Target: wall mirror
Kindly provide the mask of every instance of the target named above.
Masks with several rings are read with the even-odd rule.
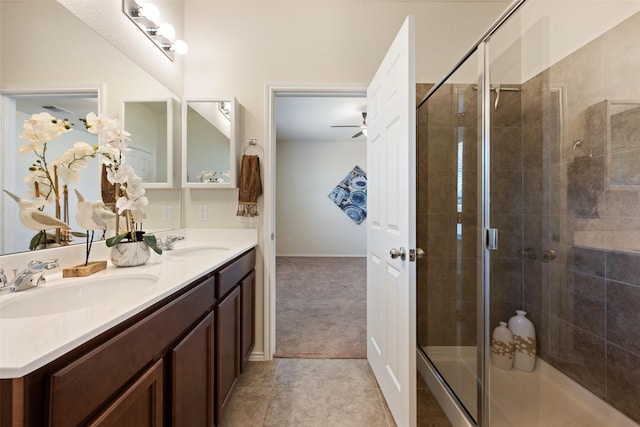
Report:
[[[182,104],[182,185],[186,188],[237,188],[236,169],[237,126],[236,121],[238,105],[235,98],[227,99],[183,99]]]
[[[64,136],[69,138],[68,145],[82,140],[93,146],[92,135],[82,131],[82,125],[69,112],[85,117],[88,111],[105,114],[112,118],[119,118],[124,99],[143,100],[172,99],[174,117],[172,122],[174,132],[180,129],[180,109],[173,92],[138,64],[108,42],[93,29],[57,1],[22,0],[18,1],[0,1],[0,61],[2,68],[0,79],[0,100],[3,110],[0,120],[0,163],[0,189],[5,188],[21,197],[28,197],[28,189],[24,186],[25,166],[14,160],[22,155],[15,150],[26,141],[19,138],[24,118],[36,112],[43,112],[45,105],[52,108],[49,112],[56,118],[70,118],[75,129]],[[145,211],[148,217],[144,225],[146,229],[160,231],[182,226],[180,190],[149,189],[147,193],[149,205]],[[25,228],[17,219],[17,204],[2,192],[0,199],[0,255],[28,251],[28,240],[36,233]],[[81,185],[86,185],[86,191],[74,184],[70,186],[69,215],[72,224],[77,201],[73,190],[77,189],[88,199],[92,201],[99,197],[99,192],[91,192],[99,187],[100,178],[95,158],[95,163],[81,171]],[[28,110],[22,107],[23,101],[34,95],[53,95],[62,93],[66,99],[58,98],[36,105],[37,110]],[[76,106],[88,88],[92,89],[93,105],[84,111]],[[55,33],[57,45],[74,47],[67,49],[52,49],[48,43],[32,43],[33,40],[48,40]],[[53,148],[65,150],[62,138],[51,143],[51,159],[58,157]],[[110,1],[91,5],[93,11],[112,6]],[[21,229],[27,237],[17,238],[6,231]],[[134,145],[142,133],[134,129],[131,133]],[[13,116],[8,115],[7,103],[14,103]],[[31,162],[33,156],[28,154],[19,160]],[[149,49],[149,55],[163,55],[155,49]],[[121,39],[127,39],[127,30],[118,34]],[[75,238],[72,243],[83,244],[83,238]],[[170,182],[171,175],[165,168],[166,182]],[[120,3],[112,5],[127,20],[120,10]],[[132,26],[131,32],[137,36],[140,31]],[[173,133],[174,142],[181,136]],[[18,94],[28,94],[20,100]],[[15,131],[11,134],[7,134],[10,127]],[[92,52],[91,58],[87,58],[87,52]],[[167,166],[171,166],[167,153]],[[87,2],[75,2],[85,6]]]
[[[123,126],[132,136],[128,147],[132,150],[127,153],[127,163],[134,167],[137,173],[141,177],[146,188],[171,188],[173,183],[173,107],[171,99],[150,99],[146,100],[124,100],[122,107],[122,114]]]

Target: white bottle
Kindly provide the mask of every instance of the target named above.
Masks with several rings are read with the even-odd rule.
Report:
[[[512,333],[507,327],[507,322],[499,322],[499,326],[494,329],[491,342],[491,347],[492,359],[495,366],[501,369],[510,370],[513,366],[515,347],[514,349],[514,341]]]
[[[508,327],[513,335],[515,351],[513,367],[520,370],[529,372],[534,370],[536,358],[536,342],[535,329],[533,324],[526,316],[526,312],[522,310],[516,310],[517,314],[510,319],[508,323]]]

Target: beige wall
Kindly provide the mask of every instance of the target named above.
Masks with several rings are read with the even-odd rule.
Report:
[[[328,195],[356,164],[366,172],[367,162],[365,140],[355,141],[326,142],[278,141],[276,149],[277,162],[276,227],[277,234],[276,245],[276,256],[366,256],[366,220],[360,224],[356,224],[339,208],[333,202]]]
[[[438,81],[472,45],[507,6],[508,2],[417,2],[371,1],[196,1],[185,2],[185,34],[190,50],[185,59],[185,96],[236,97],[240,105],[240,142],[253,137],[263,146],[266,138],[265,103],[267,83],[292,83],[314,85],[340,85],[365,86],[373,76],[387,49],[407,15],[416,15],[417,61],[417,81]],[[262,227],[262,215],[257,224],[240,221],[235,217],[237,190],[186,191],[183,200],[185,207],[184,224],[189,227]],[[256,353],[263,351],[262,317],[264,277],[262,261],[259,257],[257,302]],[[208,221],[198,221],[196,209],[190,207],[207,204],[210,213]],[[262,157],[263,165],[270,160]]]

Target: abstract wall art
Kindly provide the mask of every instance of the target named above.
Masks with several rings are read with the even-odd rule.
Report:
[[[357,224],[361,224],[367,216],[367,178],[366,174],[359,166],[355,166],[338,184],[327,196],[351,219]]]

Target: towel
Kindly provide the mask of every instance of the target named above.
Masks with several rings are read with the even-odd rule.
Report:
[[[262,193],[262,185],[260,175],[260,170],[259,157],[256,155],[243,155],[241,165],[240,175],[239,204],[236,216],[251,217],[258,216],[257,202],[258,198]]]

